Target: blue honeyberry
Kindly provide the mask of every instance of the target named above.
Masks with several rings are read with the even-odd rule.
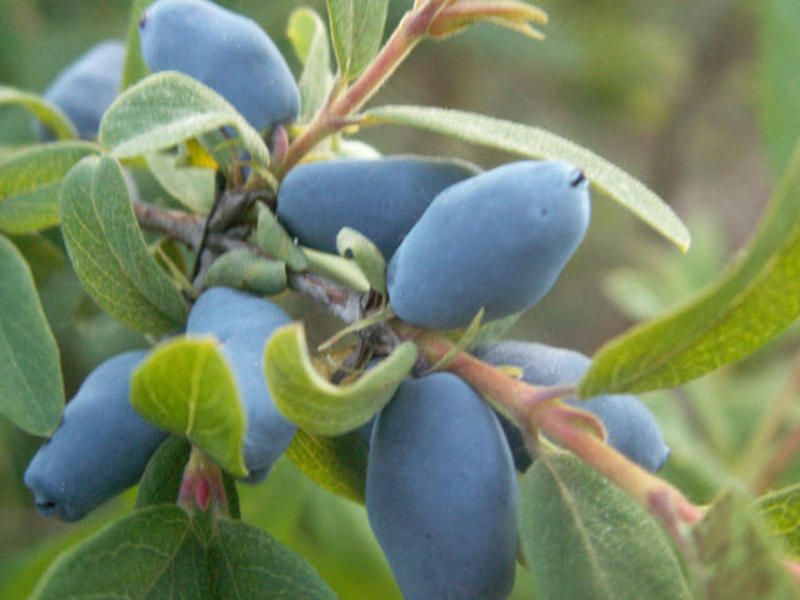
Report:
[[[97,135],[101,118],[120,91],[125,51],[125,45],[116,39],[97,44],[61,72],[44,93],[44,98],[62,110],[75,125],[81,139],[94,139]],[[37,122],[36,132],[39,139],[44,141],[53,139],[50,131]]]
[[[587,181],[579,169],[563,162],[541,161],[523,161],[505,165],[451,186],[439,194],[400,245],[390,262],[387,274],[389,296],[395,312],[405,322],[425,327],[443,329],[467,326],[481,308],[485,309],[484,319],[488,321],[520,312],[538,302],[550,289],[584,237],[590,219],[590,204]]]
[[[178,71],[190,76],[211,88],[228,100],[256,130],[265,130],[275,125],[295,121],[299,113],[300,100],[299,91],[289,68],[273,41],[256,22],[207,0],[158,0],[148,7],[139,24],[142,54],[147,65],[154,72],[169,70]]]
[[[247,481],[256,482],[266,477],[272,465],[290,444],[296,431],[296,426],[279,413],[269,392],[264,372],[263,361],[264,349],[269,338],[276,328],[289,324],[291,320],[280,307],[268,300],[226,287],[214,287],[204,292],[196,301],[190,312],[186,330],[188,334],[214,334],[223,345],[223,351],[233,367],[240,395],[247,414],[247,429],[244,445],[245,463],[250,473]]]
[[[565,401],[597,416],[606,428],[608,444],[650,472],[659,470],[668,458],[670,452],[655,417],[639,399],[632,395],[601,395],[582,402],[572,397]],[[522,368],[522,380],[535,385],[557,385],[578,382],[590,366],[591,360],[580,352],[534,343],[515,341],[504,341],[479,348],[473,351],[476,357],[494,366],[507,365]],[[517,428],[505,429],[509,435],[509,443],[518,449],[524,448],[521,434]],[[517,466],[524,470],[531,461],[526,453],[517,457]]]
[[[54,515],[69,521],[78,520],[92,510],[136,483],[144,471],[149,458],[168,435],[140,417],[129,401],[131,373],[147,355],[143,350],[122,354],[105,361],[88,376],[64,410],[62,422],[51,438],[42,445],[27,468],[23,481],[34,492],[37,509],[45,516]]]
[[[402,155],[375,159],[342,159],[304,164],[291,170],[282,183],[279,191],[277,213],[286,228],[303,244],[322,251],[336,253],[336,237],[342,227],[351,227],[369,238],[389,260],[402,240],[428,207],[437,194],[449,186],[475,175],[481,169],[465,161]]]
[[[507,598],[514,581],[517,540],[516,518],[517,482],[512,459],[495,415],[469,385],[451,373],[438,373],[402,383],[390,403],[380,412],[373,429],[367,470],[366,505],[370,523],[406,600],[460,600],[471,598],[486,600]]]

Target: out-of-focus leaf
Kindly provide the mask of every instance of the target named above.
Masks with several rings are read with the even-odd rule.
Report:
[[[183,325],[186,318],[186,307],[177,289],[157,264],[148,251],[132,209],[127,184],[119,163],[110,156],[85,158],[71,169],[63,183],[59,200],[59,214],[62,230],[72,264],[84,287],[98,304],[118,320],[127,326],[146,333],[159,334],[168,333]]]
[[[800,484],[771,493],[756,500],[755,507],[774,534],[781,538],[784,546],[796,560],[800,558]]]
[[[256,130],[220,95],[196,80],[181,73],[166,71],[149,76],[124,92],[115,100],[104,115],[100,125],[99,140],[111,149],[112,156],[122,159],[150,153],[172,147],[187,139],[212,131],[224,126],[231,126],[238,130],[243,145],[257,163],[263,166],[269,166],[269,152],[265,143]]]
[[[302,324],[296,323],[277,329],[268,341],[264,355],[265,371],[271,395],[280,411],[290,420],[306,431],[320,435],[338,435],[355,429],[366,422],[390,400],[397,387],[408,375],[416,359],[417,349],[413,343],[407,342],[397,347],[391,355],[364,373],[355,381],[346,385],[336,386],[320,376],[311,363]]]
[[[304,473],[325,489],[336,494],[363,504],[364,500],[366,477],[367,453],[366,447],[357,434],[351,433],[343,436],[331,437],[312,435],[299,428],[285,455]]]
[[[64,404],[64,395],[58,347],[45,317],[31,272],[23,257],[9,240],[0,235],[0,326],[0,412],[22,429],[34,435],[49,436],[58,426]]]
[[[537,597],[541,600],[640,600],[689,600],[691,596],[676,557],[663,531],[630,496],[571,454],[557,453],[538,459],[521,480],[519,511],[520,535],[525,555],[533,573]]]
[[[211,457],[224,469],[235,476],[244,477],[248,474],[243,455],[243,442],[246,429],[246,416],[240,401],[234,375],[216,339],[212,337],[178,336],[155,347],[134,372],[131,378],[131,403],[142,416],[155,425],[177,435],[185,436],[200,449]]]
[[[345,81],[353,78],[363,71],[375,55],[380,47],[387,14],[388,0],[327,0],[332,40],[340,71]]]
[[[675,386],[705,374],[723,365],[745,357],[765,344],[794,321],[800,313],[800,146],[799,144],[788,169],[757,232],[735,262],[716,280],[677,307],[657,318],[639,325],[603,346],[594,357],[592,365],[579,385],[583,398],[610,392],[636,392]]]
[[[757,598],[761,600],[798,600],[800,594],[788,572],[780,562],[774,538],[770,537],[753,509],[748,509],[745,500],[736,493],[728,492],[716,500],[702,519],[694,526],[693,535],[696,546],[696,597],[708,600],[720,600],[734,598]]]
[[[9,159],[0,163],[0,230],[15,234],[29,233],[41,230],[58,224],[58,197],[62,180],[75,163],[87,155],[100,153],[97,145],[86,142],[74,141],[65,141],[33,146],[16,153]]]
[[[42,235],[36,234],[17,236],[10,236],[11,240],[23,256],[30,267],[37,287],[41,287],[52,275],[66,264],[67,258],[65,252],[57,245]]]
[[[521,0],[463,1],[453,2],[443,8],[433,20],[428,30],[427,35],[434,38],[444,38],[455,34],[477,23],[485,22],[494,24],[515,31],[533,39],[540,40],[544,38],[543,34],[532,27],[529,23],[547,24],[547,16],[544,11]]]
[[[177,165],[178,156],[166,153],[150,153],[145,156],[147,167],[161,186],[183,205],[198,214],[207,214],[213,204],[215,188],[215,171],[205,168]]]
[[[128,26],[126,38],[126,54],[123,69],[121,90],[123,91],[140,80],[147,76],[150,72],[144,61],[141,51],[141,42],[139,34],[138,24],[144,13],[146,8],[156,0],[133,0],[128,19]]]
[[[794,0],[763,0],[757,5],[762,14],[759,34],[760,40],[761,111],[760,116],[765,137],[767,152],[776,177],[784,172],[800,134],[800,80],[796,75],[798,58],[800,54],[800,38],[797,34],[797,24],[800,20],[800,4]]]
[[[16,105],[25,108],[40,120],[46,126],[53,131],[58,139],[66,140],[78,138],[77,130],[66,115],[57,107],[38,95],[22,91],[8,86],[0,85],[0,105]]]
[[[581,168],[592,183],[684,251],[688,249],[691,240],[689,231],[668,205],[639,181],[618,167],[576,143],[539,128],[468,112],[434,107],[412,106],[386,106],[366,111],[362,116],[363,125],[387,123],[407,125],[437,132],[468,142],[491,147],[529,157],[561,160],[569,162]]]
[[[321,17],[314,11],[307,7],[303,7],[296,10],[291,14],[287,29],[287,35],[290,40],[299,59],[304,65],[304,69],[299,81],[299,86],[301,98],[301,113],[299,118],[300,122],[308,122],[323,104],[333,82],[333,75],[331,71],[329,45],[326,27]]]

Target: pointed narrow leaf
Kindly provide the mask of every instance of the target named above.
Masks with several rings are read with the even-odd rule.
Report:
[[[753,509],[748,509],[745,501],[738,493],[728,492],[716,500],[700,522],[694,526],[693,535],[696,546],[695,571],[698,575],[696,583],[697,597],[709,600],[720,600],[732,598],[757,598],[761,600],[798,600],[800,592],[788,572],[780,562],[774,539],[769,536]]]
[[[102,598],[138,599],[173,598],[209,599],[210,581],[203,545],[193,530],[188,515],[178,507],[155,506],[135,513],[130,516],[110,524],[76,547],[59,557],[50,567],[32,596],[32,600],[90,600]]]
[[[57,107],[36,94],[25,92],[8,86],[0,85],[0,105],[15,105],[23,107],[34,115],[45,125],[52,130],[58,139],[66,140],[78,138],[76,128],[65,114]]]
[[[217,523],[217,532],[208,549],[208,560],[214,573],[214,598],[258,600],[270,600],[278,598],[312,600],[335,600],[336,595],[311,566],[299,555],[276,541],[258,528],[239,521],[219,519]]]
[[[0,163],[0,230],[15,234],[29,233],[41,230],[58,224],[58,197],[62,180],[75,163],[87,155],[100,153],[98,146],[87,142],[67,141],[34,146],[16,153],[9,159]]]
[[[142,332],[156,334],[169,332],[184,324],[186,317],[186,307],[177,289],[157,264],[148,251],[132,209],[126,181],[120,166],[115,159],[107,156],[85,158],[71,169],[63,183],[59,200],[59,216],[65,241],[72,264],[84,287],[97,303],[115,318],[127,326]]]
[[[786,174],[777,189],[757,232],[744,251],[717,279],[679,306],[652,320],[639,325],[603,346],[594,357],[592,365],[580,384],[580,395],[587,397],[609,392],[637,392],[675,386],[705,374],[725,364],[741,359],[761,347],[800,316],[800,146],[799,144]]]
[[[321,435],[338,435],[352,430],[365,423],[390,400],[397,387],[408,375],[416,359],[417,349],[413,343],[407,342],[397,347],[392,354],[373,368],[363,373],[359,379],[347,385],[337,386],[320,376],[311,363],[302,324],[296,323],[276,330],[268,342],[264,354],[265,370],[270,392],[279,410],[290,420],[308,432]]]
[[[131,403],[141,415],[156,426],[187,438],[217,462],[223,469],[236,476],[243,477],[247,475],[243,454],[243,442],[246,429],[246,416],[240,401],[234,374],[222,352],[219,342],[214,337],[178,336],[157,346],[133,373],[131,380]]]
[[[375,55],[381,44],[387,14],[388,0],[327,0],[332,40],[340,70],[346,82],[361,73]]]
[[[239,113],[221,96],[203,84],[181,73],[166,71],[149,76],[121,94],[108,109],[101,121],[99,135],[100,142],[110,148],[112,156],[119,158],[129,158],[169,148],[187,139],[227,126],[235,127],[241,136],[242,143],[258,164],[265,166],[269,165],[269,152],[264,141]]]
[[[691,239],[687,228],[667,204],[638,180],[603,158],[571,141],[539,128],[468,112],[432,107],[410,106],[384,106],[365,112],[362,116],[365,124],[396,123],[430,130],[468,142],[491,147],[529,157],[562,160],[569,162],[583,169],[592,184],[603,191],[684,251],[688,249]]]
[[[543,34],[532,27],[529,23],[547,24],[547,14],[540,8],[533,6],[522,0],[464,0],[452,3],[437,14],[428,30],[427,35],[433,38],[444,38],[455,34],[466,28],[481,22],[488,22],[520,33],[532,39],[540,40],[544,38]]]
[[[759,98],[761,102],[760,117],[766,143],[766,150],[776,177],[784,171],[800,133],[800,83],[796,77],[797,59],[800,54],[800,38],[797,34],[796,24],[800,21],[800,4],[794,0],[763,0],[759,3],[760,21],[760,45],[759,61],[761,84]]]
[[[323,488],[333,493],[363,504],[365,491],[367,458],[367,448],[357,434],[351,433],[346,435],[333,437],[312,435],[299,428],[285,455],[304,473]]]
[[[795,560],[800,560],[800,483],[772,493],[762,497],[757,500],[754,507],[775,535],[781,538],[783,545],[791,554]]]
[[[370,290],[370,283],[358,267],[351,261],[338,256],[306,247],[300,247],[308,263],[308,270],[327,276],[357,291],[366,292]]]
[[[150,72],[144,61],[141,51],[141,43],[138,25],[140,20],[143,15],[146,8],[156,0],[133,0],[128,17],[128,22],[126,38],[126,51],[123,69],[121,89],[125,90],[147,76]]]
[[[58,427],[64,403],[64,394],[58,348],[43,311],[31,272],[23,257],[11,242],[0,234],[0,324],[0,412],[18,427],[33,435],[48,436]]]
[[[519,510],[520,535],[525,555],[534,577],[536,597],[541,600],[678,600],[691,598],[678,561],[663,531],[633,499],[602,476],[571,454],[556,453],[536,461],[523,477],[521,483]]]
[[[308,122],[323,104],[333,82],[333,75],[331,71],[329,45],[326,27],[321,17],[314,11],[306,7],[297,9],[291,14],[287,29],[287,34],[299,59],[304,65],[304,69],[298,83],[301,97],[301,107],[300,122]]]
[[[374,243],[361,233],[349,227],[340,229],[336,239],[337,250],[342,257],[353,260],[369,282],[371,287],[381,294],[386,292],[386,262],[381,252]]]

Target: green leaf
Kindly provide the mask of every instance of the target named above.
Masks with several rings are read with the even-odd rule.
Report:
[[[332,40],[340,71],[345,82],[361,73],[378,51],[381,43],[387,14],[388,0],[327,0]]]
[[[287,286],[286,265],[282,262],[267,259],[247,249],[235,249],[223,254],[213,262],[207,273],[206,282],[207,287],[221,286],[237,288],[261,295],[273,295],[285,290]]]
[[[762,497],[757,500],[754,507],[773,532],[782,539],[782,544],[795,559],[800,559],[800,483]]]
[[[290,16],[286,34],[290,40],[299,59],[304,65],[304,69],[299,81],[301,104],[300,122],[309,122],[318,109],[322,106],[333,83],[333,74],[331,73],[329,43],[325,24],[319,15],[310,8],[302,7],[294,11]]]
[[[611,163],[578,144],[542,129],[486,116],[462,111],[432,107],[410,106],[386,106],[364,112],[362,124],[396,123],[431,130],[468,142],[491,147],[528,157],[563,160],[582,168],[592,184],[610,196],[684,251],[688,249],[691,240],[689,231],[668,205],[638,180]]]
[[[338,256],[306,247],[300,247],[308,262],[308,269],[312,272],[321,274],[331,278],[357,291],[366,292],[370,290],[370,283],[358,267],[351,261]]]
[[[461,331],[451,349],[427,370],[425,374],[445,369],[459,353],[466,350],[472,346],[474,341],[481,329],[481,323],[485,312],[482,307],[475,316],[466,330]]]
[[[800,145],[798,145],[788,170],[776,191],[756,234],[736,260],[717,279],[678,306],[653,320],[640,324],[603,346],[594,357],[592,365],[579,385],[583,398],[610,392],[638,392],[675,386],[705,374],[725,364],[741,359],[761,347],[794,321],[800,313]]]
[[[209,547],[208,558],[214,574],[213,594],[206,597],[210,600],[224,598],[238,598],[250,600],[272,600],[278,598],[312,600],[335,600],[336,596],[330,588],[301,556],[280,544],[258,528],[239,521],[220,519],[217,523],[217,533]]]
[[[207,214],[211,208],[214,200],[215,182],[215,171],[207,168],[184,166],[177,165],[178,155],[166,153],[151,153],[144,156],[147,167],[161,186],[174,198],[184,206],[198,214]]]
[[[67,257],[61,247],[42,235],[36,234],[30,234],[19,236],[10,236],[12,242],[23,256],[31,269],[37,288],[41,288],[49,279],[53,275],[67,263]]]
[[[203,536],[202,526],[177,507],[157,506],[139,511],[104,528],[54,562],[32,596],[33,600],[97,600],[101,599],[130,600],[161,600],[165,599],[212,600],[235,598],[254,600],[277,598],[330,599],[335,597],[328,587],[302,557],[282,546],[257,528],[225,518],[214,521],[210,538]]]
[[[147,333],[158,334],[171,332],[184,324],[186,317],[186,307],[177,289],[157,264],[148,251],[132,209],[128,187],[120,165],[115,159],[106,156],[85,158],[72,168],[63,182],[59,200],[59,215],[68,252],[74,268],[83,285],[95,301],[116,319],[130,328]]]
[[[277,329],[268,341],[264,354],[265,370],[270,392],[279,410],[290,420],[308,432],[320,435],[338,435],[352,430],[365,423],[389,401],[397,387],[408,375],[416,359],[417,349],[413,343],[407,342],[397,347],[392,354],[374,367],[363,373],[359,379],[347,385],[337,386],[320,376],[311,363],[302,324],[296,323]]]
[[[796,77],[797,59],[800,54],[800,39],[797,35],[796,25],[800,20],[800,4],[794,0],[764,0],[758,4],[762,14],[759,33],[760,41],[759,63],[761,84],[760,89],[760,117],[766,143],[767,154],[776,175],[783,172],[791,156],[792,151],[800,135],[800,80]]]
[[[364,235],[352,228],[344,227],[338,232],[336,240],[337,250],[342,257],[353,260],[364,275],[371,287],[380,293],[386,293],[386,263],[382,254],[375,244]]]
[[[695,570],[698,574],[696,584],[699,599],[720,600],[732,598],[757,598],[761,600],[797,600],[800,595],[789,573],[779,561],[774,541],[766,532],[764,527],[752,510],[747,508],[745,500],[738,494],[729,492],[717,499],[692,531],[696,547]]]
[[[49,436],[59,424],[64,403],[64,394],[58,348],[43,311],[31,271],[21,254],[11,242],[0,234],[0,327],[0,412],[17,426],[29,433],[41,436]]]
[[[234,375],[215,337],[178,336],[155,347],[134,372],[131,378],[131,403],[142,416],[155,425],[172,433],[185,436],[200,449],[215,460],[224,469],[237,477],[244,477],[248,474],[243,455],[243,442],[246,430],[246,416],[240,401]]]
[[[136,509],[142,509],[161,504],[175,504],[179,496],[184,470],[191,454],[191,444],[183,437],[169,436],[160,446],[150,459],[139,483],[135,504]],[[225,489],[227,497],[229,514],[236,519],[240,518],[238,496],[235,482],[228,476],[224,474]]]
[[[58,196],[62,180],[75,163],[87,155],[100,153],[96,145],[87,142],[67,141],[33,146],[17,153],[0,164],[0,230],[15,234],[29,233],[50,227],[58,224]]]
[[[269,165],[269,152],[263,140],[255,129],[221,96],[198,81],[180,73],[167,71],[149,76],[121,94],[108,109],[100,124],[99,138],[101,143],[111,148],[112,156],[123,159],[170,148],[185,140],[225,126],[232,126],[239,131],[242,143],[258,164],[265,166]]]
[[[661,528],[625,493],[573,455],[565,453],[555,453],[537,460],[522,478],[519,503],[519,522],[522,545],[536,585],[536,597],[542,600],[643,600],[687,600],[691,597],[677,560]]]
[[[363,504],[366,484],[367,448],[357,434],[353,433],[341,436],[331,437],[313,435],[299,429],[285,454],[299,469],[323,488],[335,494]]]
[[[156,0],[133,0],[130,10],[128,20],[128,25],[126,37],[126,50],[125,61],[123,67],[122,82],[121,89],[125,90],[147,76],[150,72],[144,61],[141,51],[141,43],[138,26],[140,20],[144,13],[146,8]]]
[[[43,124],[53,131],[56,137],[63,140],[75,139],[78,137],[76,128],[65,114],[57,107],[38,95],[22,91],[8,86],[0,85],[0,106],[7,105],[16,105],[26,109],[39,119]]]
[[[305,271],[309,265],[308,260],[303,252],[295,243],[271,211],[260,203],[258,209],[258,217],[254,243],[262,250],[271,256],[286,263],[293,271]]]

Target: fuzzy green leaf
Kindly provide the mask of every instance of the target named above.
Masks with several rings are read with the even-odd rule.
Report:
[[[62,180],[75,163],[87,155],[100,153],[96,145],[87,142],[73,141],[66,141],[34,146],[18,152],[0,164],[0,230],[15,234],[29,233],[50,227],[58,224],[58,197]]]
[[[760,348],[793,322],[800,314],[800,145],[798,145],[786,174],[777,189],[757,232],[737,259],[714,281],[671,311],[637,326],[603,346],[594,357],[592,365],[579,385],[583,398],[613,392],[638,392],[675,386],[705,374],[723,365],[740,359]]]
[[[295,243],[271,211],[262,205],[258,205],[258,218],[254,242],[260,249],[276,259],[283,261],[294,271],[304,271],[310,266],[304,253]]]
[[[381,44],[387,14],[388,0],[327,0],[328,11],[331,28],[331,36],[340,71],[345,82],[361,73],[376,54]]]
[[[416,359],[417,349],[413,343],[407,342],[397,347],[392,354],[373,368],[363,373],[359,379],[347,385],[337,386],[320,376],[311,363],[302,324],[296,323],[277,329],[268,342],[264,354],[265,370],[270,392],[279,410],[290,420],[308,432],[320,435],[338,435],[352,430],[365,423],[390,400],[397,387],[408,375]]]
[[[299,59],[304,65],[304,69],[298,83],[301,99],[301,113],[299,118],[300,122],[308,122],[323,104],[333,82],[333,76],[331,72],[329,43],[325,24],[320,16],[310,8],[303,7],[296,10],[291,14],[287,28],[287,34]]]
[[[534,577],[537,598],[545,600],[678,600],[691,598],[678,561],[663,531],[629,496],[580,460],[568,453],[557,453],[541,458],[526,472],[521,481],[519,508],[520,534],[525,555]]]
[[[236,249],[225,253],[215,260],[207,272],[206,283],[207,287],[221,286],[237,288],[259,295],[271,295],[279,293],[287,288],[286,266],[283,262],[270,260],[246,249]]]
[[[131,376],[131,403],[143,417],[158,427],[185,437],[211,457],[224,469],[235,476],[244,477],[248,474],[243,455],[243,443],[246,430],[246,416],[240,401],[234,375],[217,340],[213,337],[179,336],[156,346]]]
[[[755,508],[772,531],[782,539],[783,545],[795,560],[800,560],[800,483],[772,493],[758,499],[755,504]]]
[[[38,95],[22,91],[8,86],[0,85],[0,106],[7,105],[16,105],[26,109],[39,119],[43,124],[53,131],[56,137],[63,140],[77,139],[78,135],[75,127],[66,115],[57,107]]]
[[[49,436],[58,426],[64,404],[64,394],[58,348],[43,311],[31,271],[20,252],[9,240],[0,235],[0,327],[0,412],[17,426],[29,433],[41,436]]]
[[[177,289],[157,264],[148,251],[132,209],[126,181],[119,163],[111,157],[90,157],[83,159],[71,169],[63,183],[59,199],[59,214],[62,230],[72,264],[83,285],[96,302],[115,318],[132,329],[153,334],[167,333],[182,325],[186,318],[186,307]]]
[[[149,76],[121,94],[108,109],[100,123],[99,140],[110,148],[112,156],[122,159],[150,153],[172,147],[187,139],[227,126],[235,127],[241,135],[241,142],[258,164],[266,167],[269,163],[269,152],[263,140],[255,129],[221,96],[195,79],[176,72],[166,71]]]
[[[310,434],[299,429],[285,454],[299,469],[323,488],[338,495],[363,504],[366,484],[367,448],[356,433],[351,433],[343,436],[329,437]]]
[[[198,214],[207,214],[211,208],[214,200],[215,184],[215,171],[207,168],[177,165],[178,156],[167,153],[150,153],[145,156],[147,167],[158,182],[167,192],[185,207]]]
[[[607,194],[685,252],[688,248],[691,240],[689,231],[668,205],[639,181],[621,169],[587,149],[571,141],[539,128],[468,112],[433,107],[411,106],[386,106],[367,111],[361,116],[364,124],[394,123],[435,131],[467,142],[491,147],[528,157],[561,160],[569,162],[583,169],[592,184]]]
[[[753,510],[748,508],[745,500],[738,494],[729,492],[717,499],[692,531],[696,546],[696,571],[699,575],[696,583],[696,596],[708,600],[721,600],[733,598],[757,598],[761,600],[798,600],[800,594],[788,572],[780,562],[775,544]]]
[[[308,270],[327,276],[357,291],[366,292],[370,290],[370,284],[360,269],[351,261],[338,256],[306,247],[300,247],[308,263]]]
[[[381,294],[386,292],[386,262],[381,252],[373,242],[356,230],[348,227],[343,227],[337,235],[336,242],[337,250],[342,257],[353,260],[362,272],[372,288]]]

